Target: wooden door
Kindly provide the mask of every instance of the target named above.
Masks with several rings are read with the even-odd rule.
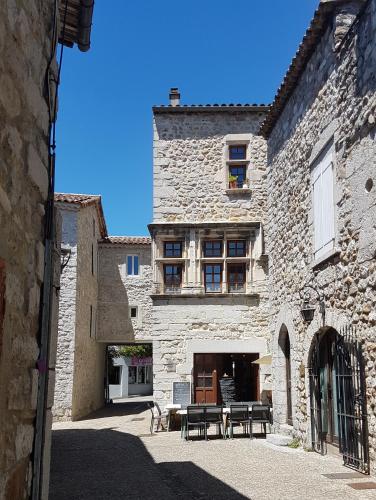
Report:
[[[194,354],[194,374],[195,396],[195,403],[217,403],[217,387],[218,381],[216,359],[216,354]]]

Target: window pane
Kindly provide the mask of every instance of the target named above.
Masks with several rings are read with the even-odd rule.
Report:
[[[164,245],[164,257],[175,257],[180,258],[182,254],[182,243],[180,242],[165,242]]]
[[[208,241],[204,242],[204,256],[207,257],[221,257],[222,255],[222,242],[220,241]]]
[[[127,259],[127,273],[128,275],[132,275],[133,273],[133,261],[132,256],[128,256]]]
[[[135,307],[131,307],[131,318],[137,318],[137,308]]]
[[[152,366],[149,365],[145,367],[146,374],[146,378],[145,383],[150,384],[152,383]]]
[[[212,387],[213,383],[212,380],[212,376],[208,377],[205,377],[205,387]]]
[[[145,384],[146,375],[145,372],[145,366],[139,366],[137,367],[138,371],[138,376],[137,383],[140,384]]]
[[[232,146],[229,146],[229,158],[232,159],[246,159],[246,145],[236,145]]]
[[[133,258],[133,262],[134,266],[133,273],[134,275],[138,275],[139,273],[139,258],[138,256],[134,256]]]
[[[241,188],[246,180],[246,167],[244,166],[230,166],[229,171],[229,175],[237,177],[236,182],[237,180],[237,186]]]
[[[203,377],[197,377],[197,387],[205,387],[205,378]]]
[[[246,254],[246,242],[243,240],[238,240],[236,241],[229,241],[228,244],[228,256],[231,257],[244,257]]]
[[[131,384],[135,384],[136,382],[136,378],[137,370],[136,372],[137,367],[133,366],[130,366],[128,369],[128,383]]]

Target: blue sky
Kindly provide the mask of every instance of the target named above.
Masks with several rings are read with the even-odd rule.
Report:
[[[151,107],[155,104],[167,104],[169,87],[178,86],[181,92],[183,104],[200,103],[270,103],[294,55],[317,6],[319,0],[271,0],[267,2],[252,0],[191,0],[187,1],[167,0],[96,0],[92,32],[92,47],[88,53],[80,53],[77,48],[64,50],[64,56],[57,128],[57,168],[56,191],[101,194],[109,233],[113,235],[148,235],[147,225],[152,219],[152,116]]]

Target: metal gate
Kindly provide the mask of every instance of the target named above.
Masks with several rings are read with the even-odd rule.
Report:
[[[337,410],[338,414],[340,451],[343,455],[344,465],[348,466],[367,474],[369,473],[368,439],[366,395],[364,361],[361,342],[357,339],[355,330],[351,325],[342,329],[336,340],[336,373],[338,397],[338,403]]]
[[[338,427],[339,435],[339,449],[343,456],[344,464],[361,472],[369,474],[368,439],[366,397],[364,362],[361,342],[357,339],[355,329],[351,326],[343,328],[335,337],[335,346],[334,344],[336,378]],[[326,454],[327,450],[326,437],[323,432],[322,411],[321,405],[322,397],[322,382],[320,378],[320,335],[318,332],[314,338],[311,353],[309,370],[310,392],[312,448],[320,454]]]

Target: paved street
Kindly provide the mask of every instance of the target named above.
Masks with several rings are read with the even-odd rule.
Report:
[[[181,441],[179,432],[148,434],[150,414],[142,400],[117,404],[93,414],[91,418],[78,422],[54,423],[50,496],[50,500],[99,499],[201,499],[251,499],[255,500],[276,499],[376,499],[375,490],[356,491],[347,484],[365,482],[373,480],[364,476],[354,479],[329,479],[322,475],[333,473],[351,473],[350,469],[344,468],[336,457],[330,456],[322,457],[314,453],[272,446],[261,439],[250,440],[242,437],[231,440],[212,439],[207,442],[200,441],[188,442]]]

